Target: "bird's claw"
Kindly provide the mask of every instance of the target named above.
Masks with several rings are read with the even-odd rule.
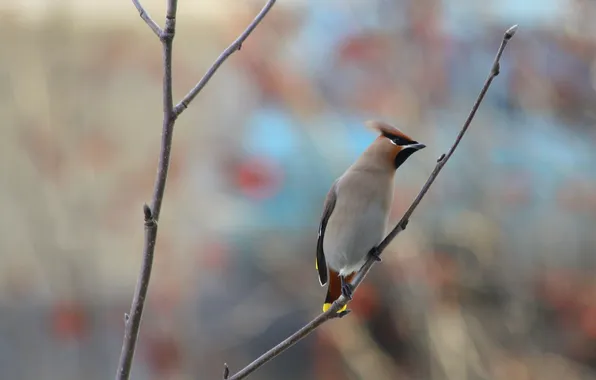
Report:
[[[351,300],[353,296],[353,286],[349,283],[344,281],[342,277],[341,291],[342,295],[348,299]]]

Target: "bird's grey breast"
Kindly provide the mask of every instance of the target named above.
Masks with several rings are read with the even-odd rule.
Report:
[[[384,238],[391,196],[393,187],[391,183],[385,183],[374,176],[374,173],[360,173],[356,176],[347,175],[338,180],[336,205],[329,219],[323,243],[326,260],[330,268],[346,274],[356,271],[362,266],[369,250]]]

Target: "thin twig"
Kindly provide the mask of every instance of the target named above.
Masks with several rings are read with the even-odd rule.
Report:
[[[151,206],[145,205],[143,209],[144,213],[145,235],[142,263],[133,298],[130,312],[125,315],[125,332],[116,376],[116,380],[127,380],[130,374],[150,279],[157,236],[158,222],[165,190],[171,153],[172,141],[175,122],[180,111],[176,112],[173,104],[172,77],[172,52],[175,33],[177,6],[177,0],[168,0],[167,5],[165,23],[163,30],[155,23],[144,9],[138,0],[132,0],[141,17],[159,38],[162,44],[164,73],[163,78],[163,123],[161,144],[158,165]],[[270,9],[275,1],[269,1],[264,9],[237,41],[244,41]],[[185,101],[184,109],[207,83],[226,58],[217,61],[209,70],[210,74],[201,80],[201,86],[194,93],[191,98]]]
[[[161,147],[161,151],[159,158],[157,175],[154,187],[154,191],[152,203],[152,209],[155,219],[159,220],[160,212],[166,185],[168,171],[171,154],[171,149],[174,127],[176,116],[173,111],[172,76],[172,53],[176,22],[177,0],[168,0],[166,15],[165,27],[160,37],[162,43],[164,72],[163,79],[163,125]]]
[[[152,268],[154,251],[156,241],[157,227],[157,223],[148,205],[144,205],[145,235],[145,246],[143,252],[143,260],[132,303],[130,312],[125,315],[125,331],[116,378],[118,380],[125,380],[129,378],[131,368],[135,350],[143,310]]]
[[[177,105],[174,109],[175,114],[178,115],[183,112],[213,76],[219,67],[235,52],[241,49],[243,43],[258,25],[267,14],[276,2],[276,0],[269,0],[254,19],[240,36],[222,52],[203,77]]]
[[[141,17],[154,33],[157,37],[160,37],[162,33],[162,29],[159,26],[151,17],[146,11],[138,0],[132,0],[133,3],[137,9],[139,13],[140,18]]]
[[[441,170],[452,155],[469,127],[492,81],[499,73],[499,61],[506,46],[517,30],[517,24],[508,29],[505,33],[488,77],[480,93],[477,98],[467,119],[447,154],[443,154],[439,158],[435,167],[423,187],[397,225],[378,246],[379,253],[383,251],[398,234],[404,230],[411,216],[435,180]],[[239,380],[246,377],[309,334],[327,321],[334,318],[339,309],[349,302],[345,297],[341,296],[327,311],[319,315],[310,322],[286,339],[262,355],[254,361],[229,378],[229,380]],[[353,289],[358,287],[376,261],[370,257],[352,280]]]
[[[167,7],[167,12],[164,30],[160,30],[158,35],[162,44],[164,69],[163,86],[163,122],[162,139],[157,172],[154,188],[154,192],[151,207],[144,205],[145,229],[145,237],[141,270],[137,282],[130,312],[125,324],[125,333],[116,376],[116,380],[125,380],[129,378],[141,323],[144,306],[151,274],[158,227],[158,221],[165,189],[169,165],[175,117],[173,113],[172,88],[172,45],[175,33],[175,20],[177,5],[177,0],[168,0]],[[155,32],[152,21],[137,0],[132,1],[140,12],[141,16]]]

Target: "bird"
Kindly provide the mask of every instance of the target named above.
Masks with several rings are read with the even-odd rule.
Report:
[[[364,122],[365,126],[377,132],[378,136],[344,173],[333,182],[326,196],[318,231],[316,250],[316,268],[320,285],[324,286],[328,283],[327,291],[323,306],[323,312],[327,311],[335,301],[342,295],[352,300],[353,287],[351,281],[354,275],[364,264],[370,256],[377,261],[381,261],[378,245],[385,236],[394,190],[394,178],[396,170],[414,153],[427,146],[414,140],[394,126],[384,121],[371,120]],[[346,315],[347,304],[336,312]]]

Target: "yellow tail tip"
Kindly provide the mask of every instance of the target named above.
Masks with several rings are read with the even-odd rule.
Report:
[[[323,312],[325,312],[333,305],[330,303],[324,303],[323,308]],[[346,310],[347,309],[347,305],[345,305],[336,312],[339,313],[340,313]]]

